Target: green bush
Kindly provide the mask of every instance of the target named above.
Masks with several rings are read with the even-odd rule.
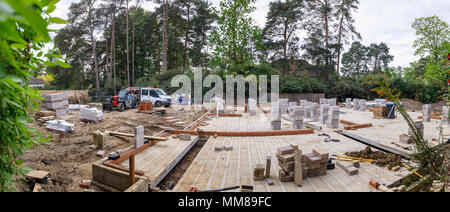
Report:
[[[25,170],[20,168],[22,161],[15,159],[24,152],[27,148],[47,140],[43,138],[43,133],[37,133],[26,125],[32,120],[28,115],[39,107],[36,100],[41,99],[38,91],[31,88],[27,85],[30,79],[37,76],[40,72],[48,66],[56,66],[56,65],[68,67],[66,63],[60,61],[42,60],[43,56],[49,59],[54,58],[61,58],[61,55],[49,54],[44,54],[41,50],[50,39],[47,27],[52,23],[62,23],[63,21],[57,18],[53,18],[48,15],[55,9],[57,1],[31,0],[0,0],[0,97],[0,136],[1,140],[0,145],[0,191],[9,191],[14,190],[13,181],[14,176],[19,175]]]

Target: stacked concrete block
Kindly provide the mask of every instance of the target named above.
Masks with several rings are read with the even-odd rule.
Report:
[[[319,104],[317,103],[312,103],[311,110],[312,121],[318,122],[319,120]]]
[[[450,124],[449,113],[449,106],[443,106],[442,113],[443,118],[442,119],[443,123],[445,123]]]
[[[289,102],[289,116],[291,119],[292,121],[294,109],[295,106],[296,108],[297,104],[296,102]]]
[[[272,102],[271,120],[271,126],[272,130],[281,130],[281,111],[279,102]]]
[[[366,111],[366,109],[367,101],[365,99],[361,99],[359,102],[359,110],[362,111]]]
[[[105,149],[109,148],[110,143],[109,140],[109,134],[105,132],[97,131],[93,133],[93,144],[97,146],[97,148],[101,149]]]
[[[139,127],[135,127],[134,132],[134,138],[135,144],[134,146],[136,149],[141,147],[143,146],[145,141],[144,138],[144,127],[142,126],[137,126]]]
[[[431,120],[431,114],[432,106],[429,104],[425,104],[424,106],[423,104],[422,116],[423,122],[430,122]]]
[[[297,107],[293,107],[293,111],[292,114],[293,114],[291,118],[293,122],[293,125],[295,129],[303,129],[304,127],[303,119],[304,115],[304,110],[302,106],[295,106]]]
[[[309,177],[315,177],[319,176],[326,175],[326,172],[329,159],[329,153],[320,153],[314,150],[312,151],[314,152],[303,155],[303,160],[305,164],[306,170],[306,175]]]
[[[81,108],[80,111],[80,120],[86,120],[90,121],[95,122],[103,121],[104,119],[103,114],[104,113],[96,108]]]
[[[327,99],[323,98],[320,98],[319,103],[320,105],[324,104],[328,104],[328,103]]]
[[[62,116],[66,114],[68,110],[68,95],[65,93],[56,93],[52,94],[42,94],[42,96],[44,100],[41,104],[42,110],[47,111],[55,111],[57,116]]]
[[[359,111],[359,99],[353,99],[353,109],[357,111],[358,109]]]
[[[329,102],[330,106],[337,106],[337,99],[336,98],[332,98],[328,100],[330,101]]]
[[[305,118],[312,118],[312,104],[313,103],[307,102],[304,108],[305,110]]]
[[[351,109],[352,107],[352,99],[350,98],[346,98],[345,107],[347,109]]]
[[[300,106],[306,106],[306,105],[308,101],[303,99],[301,100],[300,101]]]
[[[257,110],[257,101],[254,99],[249,99],[248,102],[248,111],[250,116],[256,116]]]
[[[328,128],[336,129],[339,128],[339,120],[340,110],[339,106],[332,106],[329,108],[329,112],[327,124]]]
[[[289,104],[289,100],[287,99],[279,99],[281,114],[284,115],[282,114],[287,114],[288,112]]]
[[[263,164],[257,164],[254,170],[254,179],[255,181],[259,181],[264,180],[265,174],[265,168]]]
[[[408,135],[402,134],[399,137],[399,139],[400,143],[405,144],[412,144],[414,141],[414,136],[415,136],[413,131],[412,128],[409,127],[408,131]],[[424,131],[424,126],[422,121],[418,121],[414,123],[418,131],[419,132],[423,139]]]
[[[329,109],[330,105],[326,104],[322,104],[324,105],[320,105],[320,123],[323,124],[327,124],[329,115]]]
[[[279,180],[282,182],[290,182],[294,180],[294,153],[295,149],[291,146],[285,146],[283,147],[279,147],[277,152],[278,164],[280,166],[279,173]]]

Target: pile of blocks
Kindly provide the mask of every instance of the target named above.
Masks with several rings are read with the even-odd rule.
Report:
[[[256,116],[257,112],[257,101],[254,99],[249,99],[248,102],[248,111],[250,116]]]
[[[99,110],[96,108],[81,108],[80,113],[80,120],[82,121],[86,121],[90,122],[97,123],[101,121],[104,121],[103,112]]]
[[[331,106],[329,109],[329,113],[328,117],[327,126],[328,128],[335,129],[339,128],[339,120],[340,110],[339,106]]]
[[[68,110],[68,104],[69,106],[68,99],[68,95],[65,93],[56,93],[52,94],[42,94],[42,96],[44,100],[41,104],[42,110],[47,111],[54,111],[56,112],[56,116],[62,116],[66,114]]]
[[[412,129],[412,128],[409,127],[408,131],[408,135],[402,134],[400,135],[399,139],[400,143],[405,144],[412,144],[414,142],[413,137],[414,137],[414,133]],[[419,121],[418,121],[414,123],[419,132],[423,139],[424,131],[424,126],[423,122]]]
[[[294,180],[294,173],[295,175],[294,168],[294,148],[291,146],[285,146],[283,147],[279,147],[277,152],[278,164],[280,166],[279,173],[279,178],[280,182],[290,182]]]
[[[387,106],[385,105],[383,106],[375,106],[373,112],[374,117],[377,119],[382,119],[387,118]]]
[[[293,125],[295,129],[303,129],[304,127],[303,121],[304,113],[304,107],[302,106],[296,106],[292,108],[292,113],[291,120],[293,121]]]
[[[138,107],[138,111],[140,112],[141,111],[153,111],[153,105],[151,101],[141,101]]]
[[[305,118],[312,118],[312,103],[310,102],[306,102],[304,107],[305,111]]]
[[[345,107],[347,109],[351,109],[352,107],[352,99],[350,98],[346,98]]]
[[[281,130],[281,111],[280,107],[279,102],[272,102],[271,119],[271,126],[272,130]]]
[[[443,106],[442,112],[443,120],[442,118],[443,123],[445,123],[450,124],[449,113],[449,106]]]
[[[104,150],[105,149],[109,148],[110,143],[109,140],[109,133],[103,132],[102,132],[98,130],[93,133],[93,144],[97,146],[97,148]]]
[[[320,153],[314,150],[310,153],[303,155],[303,159],[305,166],[305,172],[306,176],[310,177],[314,177],[326,175],[327,167],[329,159],[329,153]]]
[[[365,99],[361,99],[360,101],[359,99],[359,110],[362,111],[366,111],[366,109],[367,101]]]
[[[423,104],[422,116],[423,122],[430,122],[431,120],[431,116],[432,106],[429,104],[425,104],[424,106]]]
[[[329,109],[330,105],[326,104],[322,104],[321,106],[320,104],[320,123],[325,125],[326,123],[327,125],[329,114]]]
[[[309,177],[314,177],[326,175],[327,168],[329,159],[329,153],[320,153],[314,150],[312,153],[302,155],[302,151],[295,145],[291,145],[289,146],[279,147],[277,152],[278,164],[280,166],[279,173],[279,180],[282,182],[289,182],[294,181],[296,185],[301,185],[303,180]]]

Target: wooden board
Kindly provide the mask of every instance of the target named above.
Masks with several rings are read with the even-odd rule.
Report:
[[[315,134],[267,137],[224,137],[210,138],[175,187],[173,191],[186,192],[192,185],[202,190],[221,188],[238,185],[253,185],[256,192],[277,192],[330,191],[334,192],[339,191],[349,192],[354,191],[369,191],[368,184],[371,178],[375,177],[387,183],[400,179],[402,174],[407,175],[408,171],[404,169],[397,173],[366,163],[362,164],[358,175],[348,176],[344,171],[337,169],[327,171],[327,175],[318,177],[305,179],[301,187],[297,186],[292,182],[280,182],[278,178],[278,171],[279,167],[276,161],[272,161],[270,175],[275,185],[270,186],[264,181],[253,181],[253,170],[256,164],[265,164],[267,156],[271,156],[273,160],[277,160],[276,153],[278,147],[293,144],[298,146],[304,153],[310,153],[313,149],[322,152],[341,155],[349,151],[360,151],[367,146],[324,128],[325,132],[333,137],[342,141],[337,143],[325,143],[322,137],[317,136],[318,132]],[[214,118],[208,121],[209,125],[204,127],[207,130],[236,131],[261,131],[270,130],[270,121],[260,110],[258,116],[245,118],[227,117]],[[214,147],[228,145],[233,146],[233,150],[216,152]]]

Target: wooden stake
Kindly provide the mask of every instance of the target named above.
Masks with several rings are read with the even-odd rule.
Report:
[[[134,185],[135,183],[135,159],[134,155],[131,155],[129,158],[129,168],[130,186]]]

